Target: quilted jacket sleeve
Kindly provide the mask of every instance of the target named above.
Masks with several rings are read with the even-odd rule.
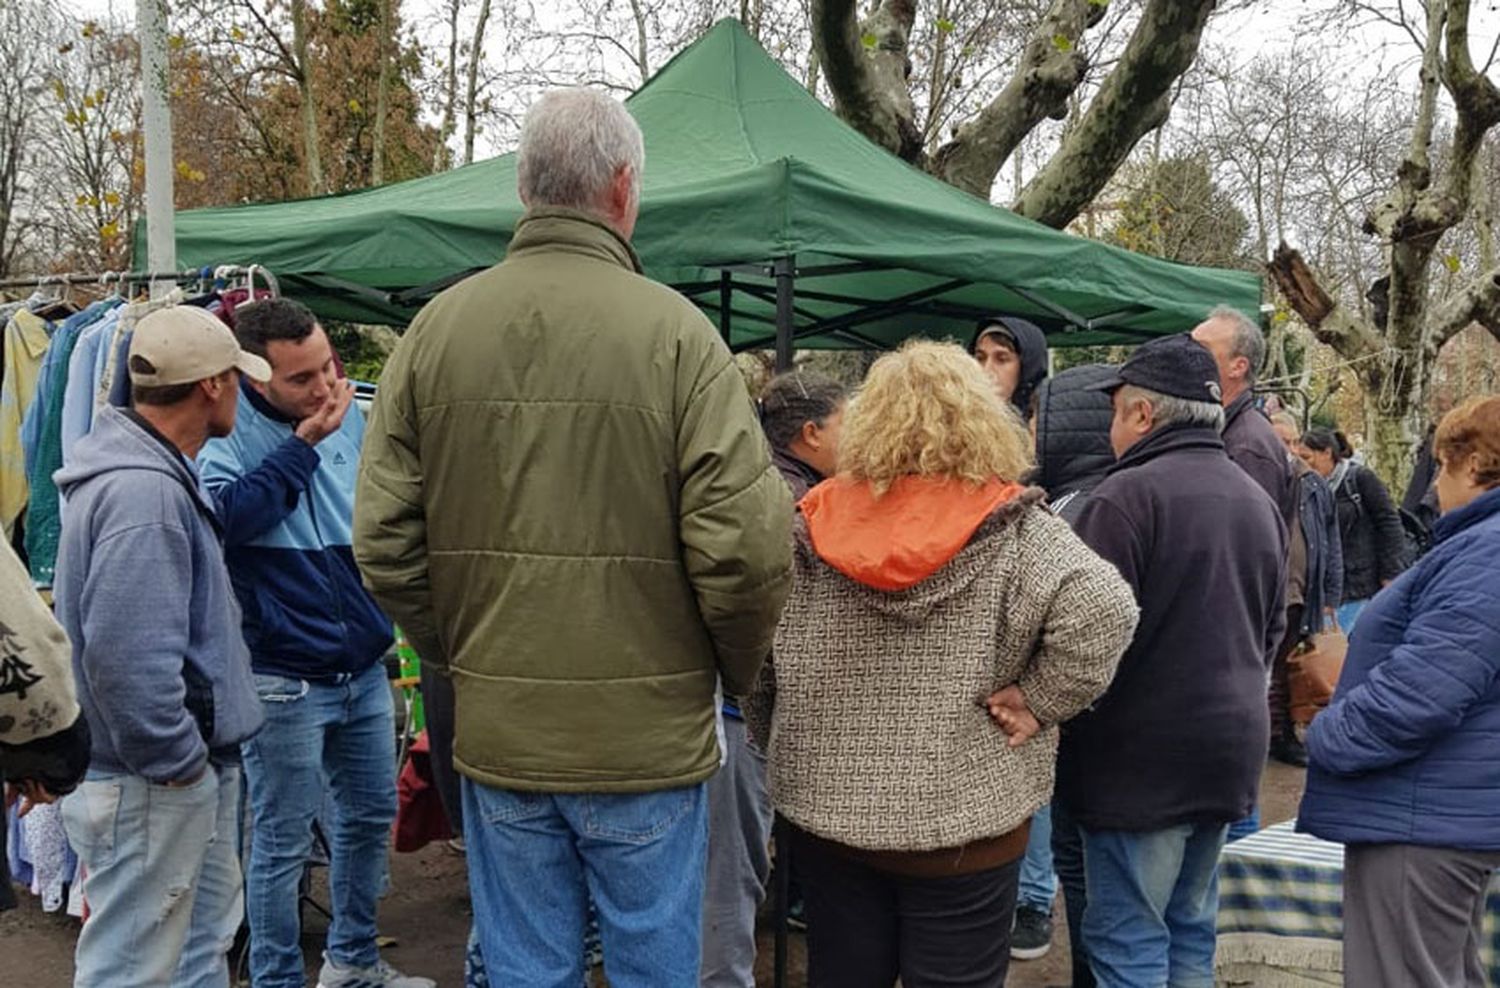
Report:
[[[398,624],[424,663],[442,672],[449,663],[433,614],[428,565],[427,530],[423,475],[411,370],[412,350],[418,337],[415,325],[397,347],[383,372],[365,436],[356,491],[353,531],[353,550],[367,588],[386,614]]]
[[[692,326],[684,343],[684,372],[679,378],[677,441],[680,489],[679,528],[684,564],[698,601],[698,608],[714,644],[725,689],[733,695],[748,692],[771,648],[772,638],[790,585],[792,500],[788,487],[774,468],[742,376],[725,347],[705,320],[700,330]]]
[[[1445,561],[1423,586],[1414,589],[1413,607],[1401,643],[1371,670],[1366,681],[1335,697],[1333,703],[1312,722],[1307,739],[1311,760],[1333,774],[1352,775],[1397,765],[1423,753],[1439,738],[1462,723],[1473,704],[1489,692],[1500,669],[1500,583],[1492,575],[1493,539],[1487,544],[1478,542]]]

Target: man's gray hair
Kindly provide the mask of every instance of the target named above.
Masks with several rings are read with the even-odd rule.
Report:
[[[1225,425],[1225,410],[1221,403],[1196,401],[1169,396],[1147,389],[1131,385],[1124,385],[1121,396],[1123,401],[1144,400],[1153,407],[1153,432],[1168,426],[1176,425],[1213,428],[1216,432],[1222,432]]]
[[[528,111],[523,124],[517,160],[518,186],[523,199],[530,207],[565,207],[597,214],[619,169],[625,165],[633,171],[637,198],[644,164],[644,149],[641,131],[621,102],[602,93],[583,88],[567,88],[547,92]]]
[[[1245,358],[1248,363],[1247,383],[1254,384],[1266,358],[1267,345],[1259,325],[1237,309],[1226,305],[1221,305],[1214,308],[1209,315],[1209,320],[1224,320],[1233,328],[1232,355]]]

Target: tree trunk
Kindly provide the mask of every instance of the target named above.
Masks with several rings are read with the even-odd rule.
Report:
[[[448,56],[444,82],[443,99],[443,109],[439,140],[435,149],[432,168],[434,172],[442,171],[448,154],[447,142],[451,139],[455,128],[457,103],[457,62],[459,51],[458,22],[463,0],[449,0],[449,18],[448,25],[449,33]]]
[[[370,171],[370,185],[375,186],[383,185],[386,135],[386,120],[389,110],[389,91],[394,47],[394,12],[395,0],[380,0],[380,19],[378,28],[380,32],[379,45],[380,68],[378,77],[375,116],[372,132],[372,145]]]
[[[464,162],[467,166],[473,162],[474,148],[477,126],[478,72],[483,59],[485,33],[491,10],[491,0],[482,0],[470,50],[470,58],[467,71],[466,104],[465,102],[466,124]]]
[[[301,107],[304,147],[304,166],[309,194],[320,195],[327,191],[322,167],[318,123],[318,111],[313,84],[306,23],[306,0],[290,0],[291,17],[293,26],[293,49],[297,64],[297,78]]]
[[[1324,291],[1298,253],[1281,244],[1268,270],[1288,301],[1319,338],[1354,366],[1365,391],[1368,448],[1373,467],[1397,491],[1408,474],[1418,441],[1425,432],[1432,375],[1441,347],[1476,321],[1500,339],[1500,270],[1490,267],[1438,305],[1431,304],[1431,258],[1442,236],[1460,221],[1474,198],[1476,162],[1485,134],[1500,121],[1500,90],[1472,64],[1468,48],[1469,0],[1431,1],[1427,7],[1426,44],[1421,71],[1421,90],[1412,137],[1390,193],[1366,218],[1365,231],[1386,243],[1388,307],[1383,321],[1369,322],[1348,311]],[[1457,116],[1441,182],[1435,177],[1431,153],[1440,83],[1453,100]]]
[[[1141,138],[1167,120],[1174,85],[1196,58],[1203,29],[1216,0],[1150,0],[1121,58],[1062,145],[1022,193],[1013,208],[1021,214],[1060,229],[1068,224],[1110,179]]]
[[[1022,141],[1042,120],[1065,115],[1068,98],[1083,80],[1088,64],[1080,49],[1084,31],[1103,9],[1087,0],[1054,0],[1027,42],[1017,70],[1002,91],[971,120],[961,126],[952,140],[934,155],[930,170],[939,178],[986,200],[1001,168]]]
[[[645,12],[639,0],[629,0],[636,28],[636,40],[637,44],[635,59],[643,86],[650,79],[650,70],[648,40],[648,28]]]
[[[841,118],[874,142],[911,163],[925,164],[925,151],[908,80],[910,68],[907,46],[916,11],[916,0],[883,0],[862,23],[858,20],[856,0],[812,0],[811,12],[814,50],[835,101],[835,109]]]

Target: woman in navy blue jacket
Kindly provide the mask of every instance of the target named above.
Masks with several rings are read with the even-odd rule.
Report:
[[[1500,865],[1500,584],[1494,561],[1500,557],[1500,396],[1472,400],[1445,417],[1434,442],[1441,467],[1437,487],[1443,515],[1435,527],[1432,551],[1373,600],[1357,624],[1334,702],[1312,723],[1307,740],[1311,763],[1298,829],[1346,844],[1344,879],[1344,971],[1346,983],[1364,988],[1447,988],[1487,984],[1479,959],[1480,921],[1491,875]]]

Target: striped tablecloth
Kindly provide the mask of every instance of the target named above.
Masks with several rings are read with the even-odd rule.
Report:
[[[1258,988],[1342,984],[1342,892],[1343,846],[1294,832],[1295,821],[1280,824],[1225,847],[1220,860],[1219,942],[1216,964],[1221,984],[1253,984]],[[1491,983],[1500,986],[1500,878],[1496,881],[1489,893],[1483,952]]]

